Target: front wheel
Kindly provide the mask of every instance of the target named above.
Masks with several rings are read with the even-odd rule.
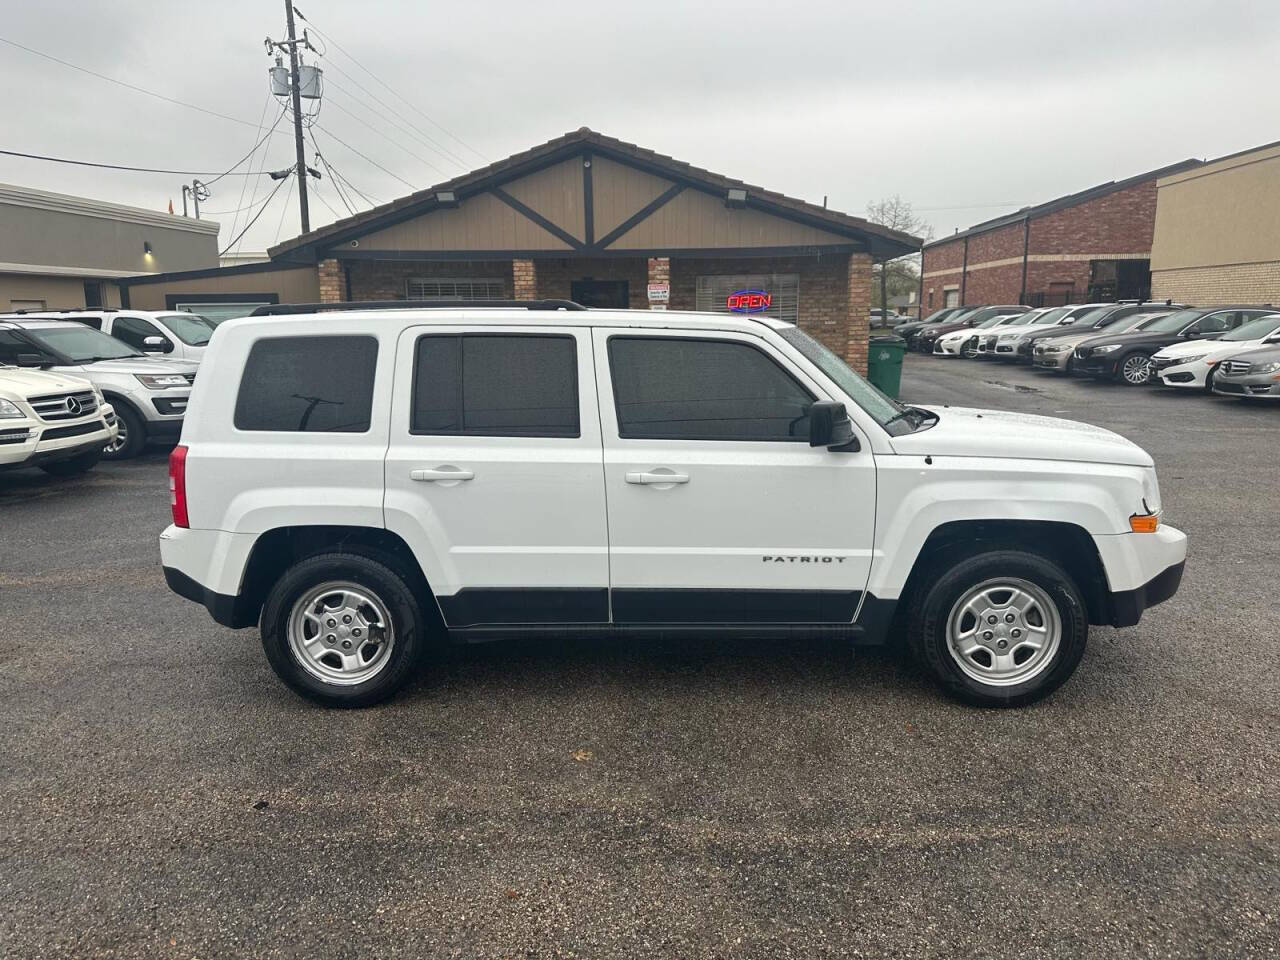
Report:
[[[389,565],[361,554],[333,553],[303,559],[287,570],[272,588],[264,605],[261,620],[262,642],[267,658],[279,678],[295,692],[326,705],[345,707],[367,707],[390,698],[409,682],[425,648],[425,625],[421,610],[405,575]]]
[[[975,359],[978,355],[978,350],[976,341],[971,340],[966,342],[962,350],[963,356],[967,359]]]
[[[141,453],[146,441],[145,425],[142,419],[131,407],[123,403],[114,404],[117,420],[117,435],[103,448],[103,458],[109,460],[120,460],[132,458]]]
[[[970,556],[940,570],[913,603],[907,634],[909,649],[933,674],[948,694],[974,705],[1010,707],[1036,702],[1056,689],[1072,675],[1084,652],[1088,629],[1088,614],[1076,584],[1059,565],[1048,557],[1016,549],[999,549]]]
[[[1122,383],[1129,386],[1141,386],[1147,384],[1151,377],[1151,364],[1150,357],[1141,353],[1132,353],[1122,358],[1118,363],[1116,369],[1116,378]]]

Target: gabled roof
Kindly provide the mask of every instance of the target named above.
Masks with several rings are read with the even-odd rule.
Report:
[[[1202,165],[1202,160],[1188,159],[1181,162],[1150,171],[1118,181],[1111,181],[1037,205],[1024,207],[1015,212],[982,222],[963,230],[930,242],[925,247],[935,247],[959,239],[987,232],[1028,219],[1036,219],[1057,211],[1075,206],[1136,185],[1145,181],[1177,173]]]
[[[531,149],[284,242],[266,251],[273,260],[315,262],[327,248],[438,208],[436,193],[453,192],[459,201],[587,151],[692,187],[723,196],[731,188],[747,190],[747,205],[782,218],[809,224],[863,243],[876,259],[896,257],[919,251],[922,242],[919,238],[852,216],[739,181],[582,127]]]

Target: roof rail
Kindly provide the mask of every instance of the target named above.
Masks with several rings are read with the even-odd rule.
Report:
[[[305,314],[343,310],[375,310],[437,308],[522,308],[530,310],[559,310],[580,311],[589,309],[583,305],[567,299],[516,300],[494,299],[452,299],[448,300],[395,300],[285,304],[268,304],[257,307],[249,316]]]

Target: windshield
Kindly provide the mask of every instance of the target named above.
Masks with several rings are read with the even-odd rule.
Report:
[[[1280,328],[1280,315],[1272,315],[1256,319],[1244,324],[1220,338],[1223,342],[1260,339]]]
[[[1104,306],[1092,310],[1077,318],[1074,325],[1081,329],[1098,327],[1101,321],[1116,309],[1114,306]]]
[[[834,353],[796,326],[778,330],[779,335],[816,366],[856,403],[883,427],[906,410],[904,406],[886,396],[855,372]]]
[[[1162,333],[1177,332],[1203,315],[1203,311],[1193,310],[1182,310],[1167,315],[1143,329],[1147,332]]]
[[[976,325],[976,328],[981,329],[987,328],[1008,323],[1011,318],[998,315],[986,320]]]
[[[55,326],[26,328],[22,331],[29,338],[53,353],[65,357],[68,363],[83,363],[107,359],[131,358],[143,356],[128,345],[96,330],[75,322],[68,322]]]
[[[1053,308],[1028,321],[1028,325],[1043,325],[1055,322],[1068,312],[1067,308]]]
[[[958,323],[962,322],[981,308],[977,307],[972,307],[959,310],[945,320],[950,323]]]
[[[161,314],[156,317],[168,330],[185,343],[192,346],[203,346],[208,343],[214,329],[215,324],[199,314],[182,312]]]
[[[936,311],[925,318],[923,322],[928,323],[938,322],[957,311],[955,307],[947,307]]]

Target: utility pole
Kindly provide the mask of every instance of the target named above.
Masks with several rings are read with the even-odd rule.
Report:
[[[298,55],[294,16],[291,0],[285,0],[286,19],[291,70],[291,94],[293,114],[298,187],[301,227],[303,233],[310,233],[307,187],[307,174],[304,149]]]

